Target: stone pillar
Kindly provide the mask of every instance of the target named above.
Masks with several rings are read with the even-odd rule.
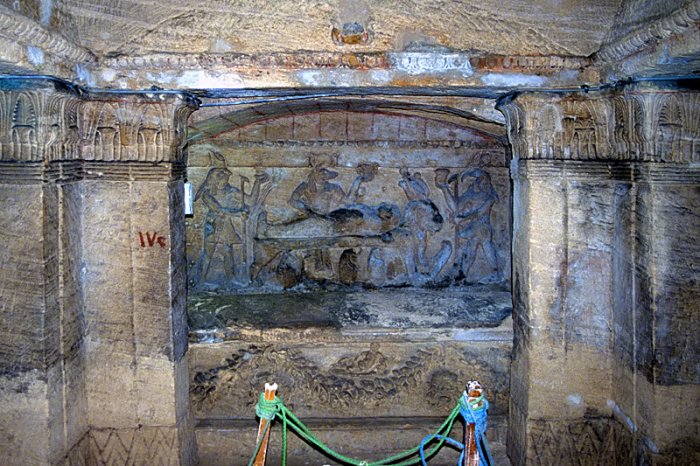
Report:
[[[699,93],[682,90],[673,82],[667,87],[636,87],[601,93],[540,94],[530,93],[502,100],[500,107],[506,116],[513,153],[514,206],[513,277],[515,335],[511,387],[509,454],[515,464],[567,464],[572,463],[627,464],[644,459],[658,464],[692,455],[681,448],[698,432],[698,411],[686,409],[698,404],[697,338],[696,325],[700,295],[697,266],[700,249],[694,237],[699,225],[698,162],[700,158],[698,135]]]
[[[90,462],[124,464],[194,464],[196,451],[192,421],[189,415],[186,308],[186,269],[184,243],[183,181],[185,165],[182,152],[187,118],[194,104],[179,94],[156,94],[151,96],[98,95],[83,103],[79,115],[79,153],[84,162],[82,243],[83,251],[83,288],[86,334],[86,357],[85,376],[90,433],[88,450]]]
[[[77,107],[78,97],[43,80],[12,81],[0,80],[0,245],[0,407],[0,454],[3,464],[55,464],[62,461],[67,452],[85,436],[88,428],[83,378],[84,362],[84,339],[79,271],[80,263],[80,214],[79,171],[74,164],[52,164],[52,160],[66,160],[71,157],[64,136],[68,131],[68,114]]]
[[[194,464],[196,453],[193,427],[189,412],[187,363],[186,284],[183,205],[184,145],[187,118],[196,105],[185,95],[155,92],[147,96],[116,94],[80,95],[48,79],[0,79],[0,211],[4,215],[0,227],[0,335],[0,456],[3,464]]]

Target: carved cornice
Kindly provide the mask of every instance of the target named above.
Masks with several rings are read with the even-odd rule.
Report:
[[[197,106],[189,97],[175,93],[152,93],[145,95],[104,94],[79,96],[71,93],[56,92],[48,88],[21,88],[0,90],[0,161],[27,162],[71,160],[126,161],[158,163],[163,162],[180,162],[183,158],[187,119]]]
[[[74,63],[79,63],[86,64],[95,60],[95,56],[87,50],[71,42],[59,35],[48,31],[34,21],[21,15],[14,13],[6,7],[0,5],[0,35],[8,38],[20,43],[25,46],[32,46],[40,48],[49,53]]]
[[[238,141],[226,141],[226,146],[232,148],[247,148],[270,147],[288,148],[293,147],[353,147],[362,148],[366,147],[381,148],[424,149],[458,149],[493,150],[497,151],[502,154],[503,150],[503,145],[497,142],[480,142],[464,140],[419,140],[415,141],[387,140],[359,140],[353,141],[331,140],[276,140],[254,141],[236,140]]]
[[[613,42],[602,47],[600,51],[595,54],[595,62],[609,63],[626,58],[642,50],[653,42],[667,39],[677,34],[681,34],[691,28],[696,28],[700,17],[700,0],[692,0],[691,2],[665,17],[653,23],[636,30]]]
[[[300,52],[298,53],[277,53],[253,55],[241,54],[155,54],[137,57],[122,57],[101,59],[98,64],[98,68],[107,68],[115,70],[146,70],[161,69],[174,70],[222,67],[229,70],[252,69],[266,69],[285,70],[338,68],[367,70],[372,69],[389,69],[395,66],[396,60],[402,58],[410,62],[428,58],[449,62],[458,56],[460,60],[470,62],[476,70],[523,71],[555,72],[570,69],[576,70],[590,65],[590,59],[581,57],[555,56],[510,56],[487,54],[468,56],[464,54],[429,52],[419,54],[401,53],[354,53],[316,52]]]
[[[577,160],[624,160],[687,163],[700,162],[700,93],[689,91],[661,89],[639,86],[623,90],[589,93],[580,92],[560,94],[528,93],[502,100],[498,107],[506,116],[509,139],[515,156],[524,159]]]

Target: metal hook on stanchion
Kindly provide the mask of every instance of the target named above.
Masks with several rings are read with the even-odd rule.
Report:
[[[256,443],[260,445],[253,464],[255,466],[265,466],[265,461],[271,427],[267,423],[271,424],[272,420],[261,417],[260,420]],[[267,383],[265,385],[264,400],[270,402],[274,401],[276,392],[278,385],[275,383],[271,384]]]

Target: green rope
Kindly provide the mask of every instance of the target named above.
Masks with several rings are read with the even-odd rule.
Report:
[[[256,407],[256,415],[268,421],[248,465],[251,466],[261,447],[262,441],[274,418],[278,416],[282,419],[282,466],[286,466],[287,452],[287,429],[291,428],[304,441],[320,450],[324,455],[341,463],[353,466],[410,466],[420,464],[421,458],[407,459],[419,453],[420,446],[415,447],[398,454],[393,455],[384,459],[372,462],[350,458],[337,452],[330,448],[317,438],[303,422],[287,408],[279,397],[275,397],[272,401],[265,400],[262,393]],[[425,458],[430,458],[441,449],[456,419],[460,413],[460,408],[465,407],[462,396],[447,418],[434,434],[430,435],[430,442],[438,438],[437,444],[425,453]]]
[[[265,399],[265,393],[261,393],[257,404],[256,405],[256,415],[261,418],[270,421],[272,421],[276,415],[280,411],[280,407],[282,404],[281,400],[277,397],[269,401]]]

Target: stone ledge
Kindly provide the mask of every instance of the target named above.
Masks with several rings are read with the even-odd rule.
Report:
[[[404,288],[364,290],[272,293],[268,294],[233,294],[201,293],[188,297],[190,342],[210,343],[248,338],[285,341],[289,335],[296,341],[295,335],[301,330],[312,332],[323,340],[336,338],[341,335],[361,337],[367,335],[390,337],[395,334],[405,340],[408,334],[419,338],[422,332],[436,340],[435,332],[453,340],[512,340],[512,329],[503,327],[504,322],[512,313],[511,293],[506,289],[495,285],[478,285],[461,288],[429,289]]]

